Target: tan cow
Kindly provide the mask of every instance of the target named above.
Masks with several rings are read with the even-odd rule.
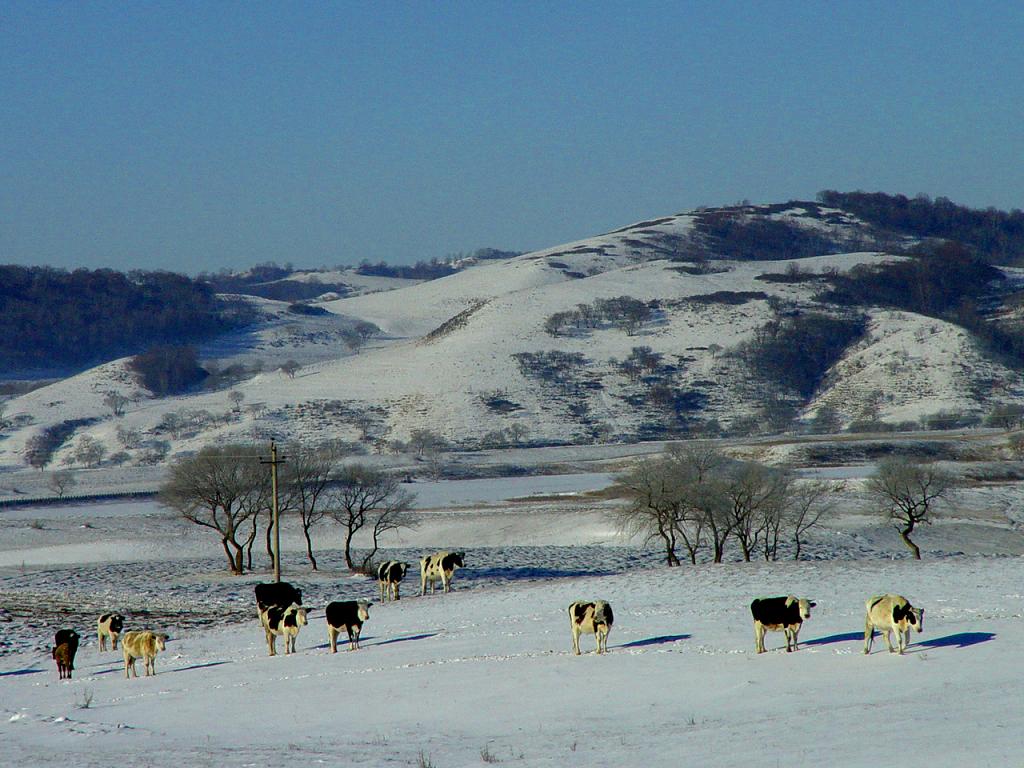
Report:
[[[873,643],[874,629],[883,633],[890,653],[896,652],[902,655],[910,640],[910,627],[915,628],[918,633],[923,632],[923,621],[924,609],[915,608],[905,597],[893,594],[872,596],[866,602],[865,635],[864,654],[869,654]],[[893,648],[890,635],[894,631],[896,635],[897,647]]]
[[[126,679],[132,676],[138,677],[134,662],[141,658],[144,662],[146,676],[155,675],[155,659],[158,653],[164,650],[168,635],[149,631],[132,631],[124,634],[121,639]]]

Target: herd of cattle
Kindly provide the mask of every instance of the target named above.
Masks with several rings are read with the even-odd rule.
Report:
[[[276,637],[284,637],[285,654],[295,653],[298,631],[307,624],[307,608],[303,607],[301,591],[286,582],[256,584],[255,594],[260,622],[265,632],[269,655],[276,655]],[[869,597],[865,605],[864,654],[870,653],[875,630],[884,635],[889,652],[902,654],[909,643],[911,629],[922,632],[924,610],[913,606],[904,596],[892,594]],[[756,653],[765,653],[764,637],[768,631],[783,631],[788,653],[797,649],[799,630],[817,603],[790,595],[755,599],[750,606],[754,627]],[[104,613],[97,621],[98,648],[105,651],[108,638],[116,651],[120,637],[126,677],[137,676],[134,665],[137,658],[144,661],[146,676],[155,675],[155,659],[159,651],[165,650],[166,634],[144,631],[122,633],[125,619],[119,613]],[[614,622],[612,607],[607,601],[574,601],[568,609],[574,654],[581,654],[579,639],[582,634],[595,635],[597,654],[607,652],[607,639]],[[329,602],[325,612],[331,653],[337,653],[337,639],[343,630],[348,636],[350,650],[357,650],[362,626],[369,618],[369,600]],[[436,581],[440,581],[444,592],[449,592],[455,569],[464,566],[464,553],[443,551],[420,559],[421,596],[426,594],[428,582],[433,593]],[[61,679],[71,678],[80,636],[72,629],[61,629],[56,634],[52,653]],[[382,601],[400,599],[399,586],[408,571],[408,563],[388,561],[378,565],[376,572]],[[896,635],[895,649],[889,636]]]

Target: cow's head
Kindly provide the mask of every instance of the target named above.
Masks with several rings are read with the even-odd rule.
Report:
[[[914,626],[915,630],[920,634],[923,630],[924,609],[920,608],[910,607],[908,617],[910,624]]]
[[[408,563],[403,562],[399,562],[395,564],[397,567],[401,578],[405,579],[404,578],[406,574],[409,567],[410,567]]]
[[[162,633],[156,633],[155,636],[157,649],[161,651],[165,651],[166,647],[166,642],[169,638],[169,635]]]
[[[294,605],[289,609],[292,610],[295,616],[296,626],[300,627],[307,624],[307,608],[292,604]]]
[[[454,552],[453,555],[453,563],[459,567],[465,567],[464,563],[465,553],[463,552]]]
[[[799,609],[799,614],[802,620],[810,619],[810,609],[816,607],[816,603],[807,599],[797,598],[793,596],[789,596],[786,601],[785,605],[790,608],[793,604],[797,604]]]
[[[360,621],[368,621],[369,617],[369,609],[373,602],[361,600],[357,602],[357,614]]]

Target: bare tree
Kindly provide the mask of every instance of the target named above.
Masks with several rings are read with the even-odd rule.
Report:
[[[892,458],[880,463],[876,472],[867,482],[867,490],[869,497],[894,525],[904,543],[911,551],[915,559],[921,559],[920,549],[910,538],[918,524],[931,524],[937,504],[947,501],[957,486],[956,478],[932,464],[921,464],[905,458]]]
[[[425,453],[440,452],[446,445],[444,438],[436,432],[426,429],[415,429],[411,431],[408,445],[416,452],[417,456],[421,456]]]
[[[755,462],[745,462],[735,467],[722,487],[727,504],[725,508],[732,535],[739,544],[744,560],[749,561],[764,537],[780,518],[782,503],[790,481],[788,475]]]
[[[108,391],[103,400],[103,404],[111,409],[112,413],[115,417],[119,417],[123,415],[126,407],[130,400],[127,396],[115,391]]]
[[[66,492],[76,484],[76,480],[72,472],[65,470],[58,470],[51,473],[47,481],[47,487],[62,499]]]
[[[615,515],[621,530],[634,535],[645,535],[645,544],[660,538],[664,550],[667,566],[672,567],[680,565],[676,550],[678,543],[683,506],[682,485],[672,472],[670,464],[662,459],[646,459],[632,470],[617,477],[616,482],[625,490],[629,503],[616,511]]]
[[[378,536],[386,530],[407,524],[405,514],[411,506],[414,496],[402,488],[396,478],[364,465],[354,464],[342,469],[337,479],[336,485],[330,489],[328,507],[332,516],[343,528],[345,561],[348,568],[354,571],[365,567],[376,553]],[[352,545],[355,536],[367,523],[372,527],[374,548],[357,567],[353,558]]]
[[[785,516],[785,520],[792,534],[794,546],[793,560],[800,560],[804,533],[819,523],[823,517],[831,513],[836,508],[838,495],[845,489],[845,483],[814,480],[795,484],[788,495]]]
[[[140,447],[142,440],[142,436],[141,429],[126,427],[119,423],[114,430],[118,439],[126,449],[134,449]]]
[[[75,449],[74,456],[75,460],[80,464],[90,467],[95,467],[100,463],[106,454],[106,447],[96,439],[89,435],[83,435],[77,442]]]
[[[293,359],[289,359],[280,366],[280,370],[290,379],[294,379],[296,374],[300,367],[299,363]]]
[[[235,412],[240,411],[241,404],[245,398],[245,394],[238,390],[232,390],[228,392],[227,397],[231,403]]]
[[[696,564],[698,553],[709,539],[713,543],[716,562],[720,562],[725,539],[717,536],[723,528],[721,493],[713,475],[725,459],[711,446],[701,443],[692,443],[684,446],[671,446],[664,457],[644,460],[632,470],[619,476],[616,481],[625,489],[629,504],[615,513],[620,527],[635,534],[645,534],[647,541],[660,540],[665,552],[666,564],[671,567],[681,564],[676,551],[680,545],[686,549],[691,563]]]
[[[320,523],[328,514],[323,502],[331,474],[335,470],[338,457],[337,452],[330,448],[310,450],[295,445],[287,450],[287,462],[283,466],[281,485],[285,492],[280,506],[281,510],[298,514],[306,544],[307,556],[313,570],[317,571],[317,563],[312,549],[311,529]]]
[[[160,491],[160,499],[164,504],[177,511],[188,521],[215,531],[219,534],[231,573],[238,575],[244,573],[244,543],[241,539],[243,526],[266,507],[266,470],[259,464],[257,448],[245,445],[230,445],[205,447],[197,455],[183,459],[171,466],[169,476]]]

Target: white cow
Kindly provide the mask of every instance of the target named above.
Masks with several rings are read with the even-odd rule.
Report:
[[[596,652],[600,654],[607,651],[607,638],[613,624],[614,618],[612,609],[609,602],[599,600],[594,602],[580,601],[573,602],[568,608],[571,628],[574,654],[580,655],[579,637],[583,633],[594,634],[597,642]]]
[[[285,655],[295,653],[297,636],[301,627],[307,624],[307,616],[306,609],[294,603],[286,608],[275,605],[267,606],[260,614],[261,623],[265,631],[270,656],[276,655],[276,636],[281,635],[285,637]]]

